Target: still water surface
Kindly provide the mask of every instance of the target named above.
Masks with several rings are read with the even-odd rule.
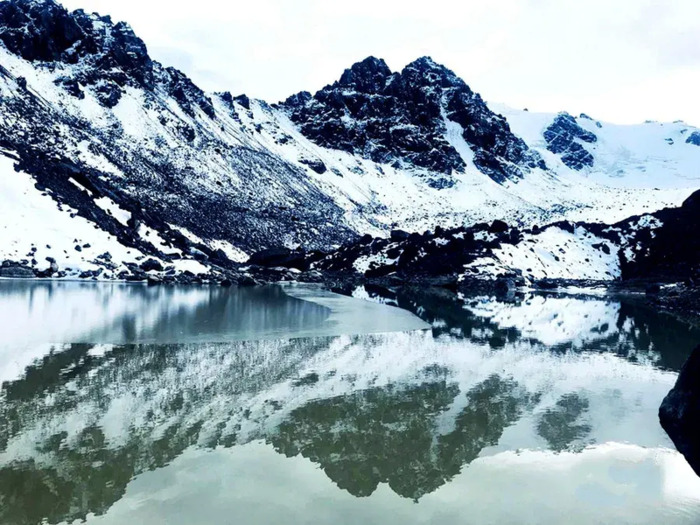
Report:
[[[421,524],[700,523],[700,483],[657,423],[657,409],[693,346],[700,341],[700,330],[637,305],[606,298],[532,294],[505,302],[486,297],[456,298],[416,293],[397,295],[378,289],[357,289],[353,294],[375,302],[335,295],[308,287],[218,288],[0,281],[0,524],[70,523],[131,524],[357,524]]]

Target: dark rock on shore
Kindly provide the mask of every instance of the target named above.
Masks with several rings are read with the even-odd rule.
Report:
[[[693,352],[681,371],[675,386],[664,399],[659,410],[659,419],[662,426],[674,443],[676,447],[684,456],[697,475],[700,476],[700,345]]]
[[[634,258],[631,262],[626,260],[621,261],[623,279],[651,279],[661,282],[682,282],[690,280],[700,284],[700,191],[696,191],[678,208],[668,208],[653,214],[662,224],[653,234],[636,240]]]
[[[160,272],[164,270],[163,265],[158,261],[150,257],[140,264],[140,268],[145,272],[156,271]]]
[[[6,260],[0,268],[0,277],[7,278],[17,278],[22,279],[33,278],[37,277],[35,271],[31,268],[20,264],[12,263]]]
[[[295,268],[301,270],[308,269],[309,265],[305,252],[300,250],[293,250],[285,248],[273,248],[256,252],[249,257],[248,264],[267,267],[276,267]]]

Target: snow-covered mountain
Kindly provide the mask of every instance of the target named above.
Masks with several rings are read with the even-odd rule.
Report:
[[[52,0],[3,0],[0,9],[0,259],[24,262],[23,267],[52,276],[58,268],[68,274],[130,276],[146,255],[166,269],[204,273],[210,268],[245,261],[251,252],[271,246],[329,248],[365,234],[386,236],[393,227],[414,231],[501,219],[525,227],[565,219],[609,222],[679,204],[700,186],[700,130],[679,122],[617,126],[582,116],[536,114],[487,104],[450,70],[424,57],[393,73],[381,59],[369,58],[352,66],[334,83],[314,94],[300,93],[277,105],[227,93],[205,93],[183,73],[150,60],[146,46],[126,24],[80,10],[70,13]]]

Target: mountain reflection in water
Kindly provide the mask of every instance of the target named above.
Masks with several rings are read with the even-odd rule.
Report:
[[[432,325],[431,331],[296,338],[293,326],[285,338],[210,343],[164,344],[50,344],[40,347],[37,358],[17,376],[3,382],[0,405],[0,524],[60,523],[106,515],[140,476],[149,471],[166,472],[179,457],[189,457],[193,450],[210,451],[267,443],[283,456],[308,458],[339,488],[355,497],[371,497],[383,483],[400,497],[419,502],[449,484],[474,461],[522,450],[574,454],[609,443],[626,443],[656,451],[673,447],[656,421],[657,405],[675,381],[678,369],[700,336],[699,330],[641,307],[606,299],[528,296],[512,303],[486,298],[452,298],[418,293],[391,298]],[[207,297],[186,311],[199,318],[214,315],[230,299],[213,300]],[[258,298],[260,306],[250,306],[250,315],[269,316],[269,304]],[[272,288],[270,301],[287,300]]]

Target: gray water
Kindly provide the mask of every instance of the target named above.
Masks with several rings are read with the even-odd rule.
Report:
[[[0,281],[0,524],[70,523],[191,524],[335,523],[408,524],[700,523],[700,482],[661,429],[655,412],[693,346],[700,341],[700,330],[639,305],[606,298],[563,295],[527,295],[506,301],[485,297],[455,297],[417,293],[398,295],[379,289],[354,289],[357,300],[306,287],[216,288]]]

